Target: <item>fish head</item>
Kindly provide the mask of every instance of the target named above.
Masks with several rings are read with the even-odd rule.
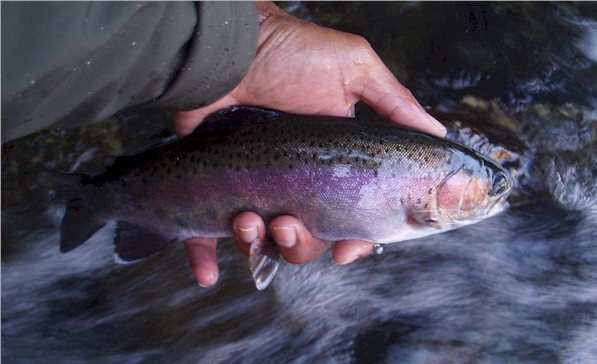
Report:
[[[477,222],[501,212],[508,206],[507,199],[512,189],[512,180],[508,172],[495,162],[481,154],[477,154],[477,158],[464,164],[454,172],[447,175],[437,188],[435,203],[436,210],[440,221],[450,225],[461,226]]]
[[[513,183],[508,171],[492,160],[476,152],[474,158],[469,158],[457,168],[452,169],[436,187],[427,209],[414,211],[414,218],[421,223],[433,228],[443,231],[451,230],[463,226],[475,223],[490,217],[506,209],[508,205],[507,198],[511,193]]]

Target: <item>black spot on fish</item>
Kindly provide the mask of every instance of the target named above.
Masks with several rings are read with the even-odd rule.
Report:
[[[433,191],[433,189],[431,188],[428,189],[428,194],[431,195]]]
[[[417,204],[420,205],[422,201],[421,198],[417,198]]]

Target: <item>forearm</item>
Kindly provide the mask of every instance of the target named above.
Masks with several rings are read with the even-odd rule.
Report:
[[[49,126],[68,127],[101,120],[124,108],[141,104],[175,110],[196,108],[216,100],[235,86],[241,80],[253,57],[257,40],[257,16],[253,3],[193,3],[189,2],[125,3],[100,2],[82,3],[2,3],[2,140],[15,138]]]

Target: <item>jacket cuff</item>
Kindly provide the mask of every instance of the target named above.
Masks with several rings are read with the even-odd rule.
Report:
[[[197,2],[198,21],[192,38],[187,44],[178,73],[163,95],[151,102],[151,106],[157,106],[172,110],[189,110],[205,106],[216,101],[228,93],[238,85],[248,70],[256,51],[259,28],[257,11],[253,2]]]

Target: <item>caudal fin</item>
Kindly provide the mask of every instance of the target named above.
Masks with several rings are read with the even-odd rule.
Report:
[[[60,252],[69,252],[82,244],[86,241],[98,230],[105,225],[106,221],[100,219],[95,215],[94,211],[86,202],[83,197],[81,180],[88,177],[84,175],[52,175],[53,179],[56,183],[58,188],[65,197],[66,201],[66,210],[60,228],[61,237],[60,242]]]

